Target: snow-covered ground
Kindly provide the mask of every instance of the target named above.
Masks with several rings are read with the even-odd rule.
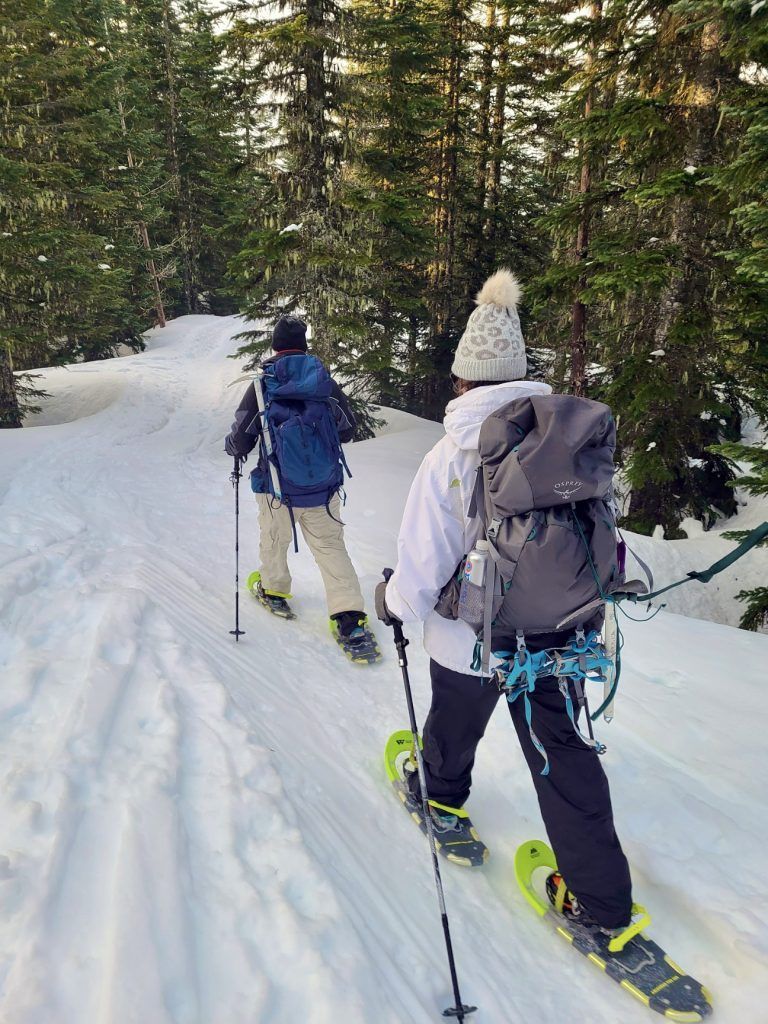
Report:
[[[243,387],[226,388],[239,369],[231,359],[238,319],[185,316],[153,334],[146,354],[44,373],[53,398],[35,426],[0,434],[0,1019],[9,1024],[429,1024],[451,1000],[426,843],[387,790],[380,759],[386,736],[406,723],[399,672],[384,628],[377,628],[388,658],[370,670],[344,663],[328,635],[320,583],[305,547],[294,559],[297,623],[275,622],[247,598],[242,608],[243,640],[233,643],[233,495],[222,440]],[[619,830],[633,867],[637,897],[654,915],[653,935],[708,986],[723,1024],[768,1023],[768,943],[764,889],[768,824],[764,796],[768,640],[705,619],[737,620],[732,594],[765,573],[765,553],[758,553],[730,579],[677,592],[669,606],[701,618],[662,613],[647,624],[626,623],[625,672],[614,724],[601,726]],[[443,872],[464,999],[480,1005],[476,1024],[649,1022],[653,1015],[604,978],[531,915],[513,881],[512,858],[518,842],[543,833],[532,788],[506,712],[500,708],[479,751],[470,810],[493,855],[486,868],[473,874],[446,864]],[[396,526],[411,476],[441,427],[394,413],[383,436],[349,449],[348,539],[369,602],[382,566],[394,560]],[[711,535],[670,545],[640,538],[637,547],[664,579],[715,560],[730,545]],[[243,573],[257,564],[256,512],[244,490],[241,540]],[[420,719],[429,702],[425,658],[413,642],[411,662]]]

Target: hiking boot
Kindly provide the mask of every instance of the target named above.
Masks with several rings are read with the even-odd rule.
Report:
[[[336,622],[339,635],[347,639],[356,639],[355,634],[361,637],[364,635],[367,618],[364,612],[360,611],[345,611],[331,617]]]
[[[260,581],[256,586],[255,590],[256,596],[260,603],[276,616],[288,619],[294,618],[294,614],[291,609],[287,601],[284,597],[265,591]]]
[[[580,915],[581,911],[576,897],[567,887],[562,875],[556,871],[552,871],[548,876],[545,884],[547,897],[554,908],[567,916],[575,917]]]
[[[254,571],[247,577],[247,589],[260,604],[277,617],[285,619],[292,619],[296,617],[286,600],[292,596],[266,591],[263,586],[260,571]]]
[[[430,813],[436,832],[460,831],[462,827],[459,821],[459,809],[441,805],[436,802],[429,801]],[[408,791],[408,799],[411,804],[420,811],[422,810],[422,800],[417,767],[415,761],[409,760],[404,763],[403,768],[404,781]]]
[[[455,808],[430,800],[428,804],[436,846],[439,852],[448,859],[463,866],[472,867],[483,866],[489,854],[466,811],[462,808]],[[423,815],[423,807],[416,763],[411,760],[406,760],[401,767],[403,778],[399,785],[398,791],[406,808],[419,825],[423,833],[427,831]]]
[[[611,938],[620,937],[627,929],[628,925],[614,928],[603,927],[579,902],[576,896],[568,888],[561,874],[556,871],[552,871],[547,878],[545,884],[547,897],[555,910],[586,928],[600,933]]]

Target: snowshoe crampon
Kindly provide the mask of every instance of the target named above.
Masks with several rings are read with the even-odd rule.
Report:
[[[480,839],[466,811],[460,808],[453,808],[430,800],[432,810],[433,832],[438,852],[451,862],[467,867],[483,866],[490,853]],[[412,761],[413,737],[409,730],[400,730],[390,736],[385,749],[385,770],[395,792],[411,817],[426,836],[427,831],[421,799],[412,795],[405,779],[406,763]]]
[[[712,1005],[707,990],[675,964],[658,944],[647,938],[642,929],[651,921],[638,906],[634,908],[639,913],[633,916],[634,924],[620,934],[612,934],[589,922],[580,922],[578,917],[557,911],[546,896],[545,885],[546,875],[541,874],[534,885],[533,875],[540,869],[546,869],[547,875],[558,868],[553,851],[543,841],[533,840],[519,846],[515,858],[515,875],[523,895],[537,914],[544,918],[579,952],[642,1003],[671,1020],[682,1023],[702,1021],[712,1013]]]
[[[348,634],[341,634],[338,624],[334,619],[330,620],[331,633],[339,646],[348,658],[355,664],[372,664],[381,660],[382,655],[375,636],[368,627],[368,618],[363,618],[357,626]]]
[[[260,572],[254,571],[248,576],[247,587],[249,591],[259,603],[275,616],[287,620],[292,620],[297,617],[286,601],[290,595],[273,594],[266,592],[262,586]]]

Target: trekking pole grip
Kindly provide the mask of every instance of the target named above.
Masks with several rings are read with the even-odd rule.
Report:
[[[409,643],[408,639],[404,635],[402,625],[399,619],[392,617],[390,624],[394,634],[394,642],[399,654],[401,667],[405,668],[407,665],[407,658],[405,650]],[[384,568],[382,574],[385,582],[388,583],[395,572],[390,568]]]

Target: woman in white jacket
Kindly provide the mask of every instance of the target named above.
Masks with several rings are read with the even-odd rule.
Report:
[[[399,534],[397,568],[388,585],[376,596],[380,618],[424,623],[424,645],[431,659],[432,704],[423,729],[425,775],[436,828],[456,835],[442,838],[467,851],[466,861],[481,864],[487,855],[462,807],[468,798],[476,749],[499,698],[499,690],[471,669],[476,636],[466,622],[442,618],[434,609],[441,591],[478,538],[480,523],[467,515],[479,463],[478,444],[481,425],[488,416],[515,398],[552,392],[547,384],[526,380],[526,354],[517,312],[520,288],[511,272],[502,269],[486,281],[460,342],[452,368],[458,397],[449,403],[444,421],[446,434],[426,456],[411,487]],[[626,927],[631,917],[631,885],[628,866],[615,832],[607,780],[595,751],[584,744],[574,732],[555,680],[540,680],[531,696],[535,732],[547,752],[551,771],[541,776],[541,758],[532,743],[520,700],[508,706],[535,785],[544,822],[568,888],[567,911],[586,915],[598,925],[610,929]],[[420,808],[418,776],[411,771],[406,778],[415,810]],[[556,637],[538,646],[552,646]]]

